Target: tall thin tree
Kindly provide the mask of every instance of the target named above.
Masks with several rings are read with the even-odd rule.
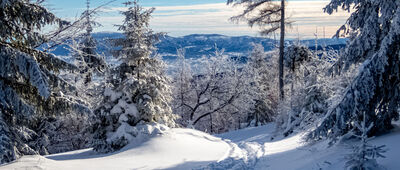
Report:
[[[231,20],[237,22],[242,20],[247,21],[248,25],[252,27],[256,25],[261,28],[260,35],[268,35],[280,29],[280,34],[279,57],[278,63],[279,67],[279,72],[278,76],[279,80],[279,91],[280,99],[283,100],[284,98],[284,81],[283,83],[284,69],[283,63],[284,61],[284,51],[285,29],[285,25],[291,23],[285,19],[285,0],[281,0],[281,4],[277,3],[272,0],[227,0],[227,4],[240,5],[245,5],[245,10],[239,15],[232,17]]]
[[[78,37],[79,41],[78,48],[74,49],[74,53],[77,53],[76,56],[81,72],[85,77],[85,84],[91,83],[92,76],[94,72],[102,72],[106,66],[104,59],[96,51],[97,42],[92,36],[93,26],[100,25],[93,20],[93,16],[97,12],[94,10],[90,10],[90,0],[86,0],[86,5],[87,9],[83,12],[82,17],[83,18],[81,28],[86,31]]]

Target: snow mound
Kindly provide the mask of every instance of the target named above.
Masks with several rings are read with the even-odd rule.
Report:
[[[140,124],[137,126],[133,127],[128,124],[124,122],[123,121],[116,131],[108,135],[111,136],[107,139],[109,143],[110,142],[118,139],[119,138],[123,137],[128,140],[130,146],[135,146],[144,142],[155,136],[160,135],[161,135],[169,129],[170,128],[166,126],[161,124],[156,123],[152,123]],[[121,115],[120,119],[122,118],[121,117],[126,115]]]
[[[137,169],[191,169],[199,166],[203,166],[213,162],[226,159],[229,155],[231,150],[231,145],[224,140],[196,130],[175,128],[173,129],[167,129],[161,134],[151,138],[141,144],[131,143],[117,152],[106,154],[98,154],[90,149],[81,150],[45,156],[24,156],[15,162],[6,165],[0,166],[0,170],[21,169],[46,169],[69,170],[103,170],[116,169],[120,170]]]

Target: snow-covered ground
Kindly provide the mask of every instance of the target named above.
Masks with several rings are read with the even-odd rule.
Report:
[[[30,170],[40,169],[53,170],[115,170],[148,169],[190,169],[197,166],[209,164],[211,162],[217,161],[227,158],[230,148],[228,144],[220,139],[199,131],[188,129],[170,129],[163,134],[149,140],[138,146],[127,146],[121,151],[109,154],[96,154],[89,149],[70,152],[46,156],[25,156],[13,163],[0,167],[1,170],[27,169]]]
[[[96,154],[89,149],[70,152],[46,156],[25,156],[13,163],[6,165],[0,167],[0,170],[27,169],[70,170],[89,170],[116,169],[120,170],[127,169],[239,169],[253,169],[290,170],[311,170],[316,169],[332,170],[343,169],[345,160],[342,158],[349,152],[348,145],[343,144],[339,144],[329,147],[327,142],[321,142],[311,145],[304,144],[302,141],[303,134],[301,133],[285,138],[276,137],[271,141],[273,136],[274,124],[253,128],[249,128],[214,136],[209,135],[205,133],[190,129],[169,129],[163,134],[153,138],[137,146],[127,146],[121,151],[109,154]],[[371,141],[372,145],[380,145],[385,144],[389,150],[385,153],[386,158],[377,161],[389,170],[396,170],[400,169],[400,163],[398,160],[400,156],[400,131],[398,127],[394,132],[376,138]]]
[[[260,144],[265,152],[262,157],[256,158],[254,162],[249,162],[253,165],[251,167],[255,169],[284,170],[337,170],[344,169],[345,159],[343,157],[351,152],[350,146],[358,144],[353,142],[339,143],[329,147],[328,141],[324,141],[313,144],[307,144],[303,142],[304,133],[300,133],[286,138],[278,137],[273,136],[273,124],[265,126],[244,129],[223,134],[217,136],[225,139],[229,139],[240,146],[246,143],[254,142]],[[386,158],[384,159],[378,159],[378,163],[384,166],[388,170],[400,170],[400,127],[398,121],[396,127],[391,133],[371,139],[370,144],[378,146],[385,145],[388,150],[385,154]],[[225,167],[223,160],[219,163],[214,163],[212,167]],[[271,136],[276,139],[271,140]],[[230,167],[233,165],[229,165],[226,167]]]

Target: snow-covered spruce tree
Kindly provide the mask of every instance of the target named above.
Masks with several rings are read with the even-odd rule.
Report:
[[[151,8],[146,10],[140,6],[137,1],[123,3],[130,8],[122,13],[125,17],[123,24],[119,26],[119,30],[124,32],[125,37],[113,41],[120,50],[116,51],[115,55],[123,62],[112,71],[109,80],[109,84],[104,92],[105,98],[100,107],[95,110],[96,118],[97,119],[93,127],[94,138],[93,145],[94,149],[98,152],[109,152],[118,150],[134,140],[142,140],[141,134],[149,136],[159,133],[160,127],[150,128],[149,124],[153,122],[164,124],[168,126],[175,126],[175,115],[171,113],[171,109],[169,105],[171,98],[171,93],[169,85],[169,80],[165,74],[164,69],[164,63],[158,58],[152,57],[151,54],[156,48],[152,45],[157,42],[162,33],[154,33],[149,27],[149,21],[154,8]]]
[[[352,153],[347,155],[346,158],[347,160],[345,164],[345,168],[349,170],[375,170],[384,169],[383,167],[378,164],[376,159],[379,158],[384,158],[386,157],[382,154],[386,152],[385,145],[377,146],[373,146],[369,144],[368,143],[368,137],[367,133],[372,129],[373,125],[373,123],[366,125],[365,112],[363,114],[363,121],[360,123],[355,121],[355,125],[357,129],[361,132],[361,135],[356,135],[360,140],[360,145],[356,146],[353,146],[353,150]]]
[[[0,164],[14,160],[23,155],[30,154],[46,154],[49,144],[48,136],[54,133],[54,131],[45,131],[42,125],[47,123],[47,118],[71,112],[73,110],[79,112],[88,112],[88,109],[79,104],[77,100],[71,99],[70,96],[64,96],[62,91],[72,90],[75,88],[54,74],[63,69],[74,69],[73,65],[66,63],[54,56],[35,49],[37,45],[47,41],[47,37],[39,33],[41,28],[46,25],[52,24],[56,24],[62,27],[67,24],[55,16],[51,13],[39,3],[32,3],[27,0],[0,1],[0,114],[1,127],[0,150]]]
[[[248,74],[249,73],[252,80],[252,83],[249,88],[251,89],[251,96],[253,96],[254,104],[250,113],[247,120],[249,125],[258,126],[266,123],[272,121],[276,113],[278,99],[277,86],[277,68],[275,62],[275,57],[274,53],[267,54],[264,50],[264,47],[260,44],[253,44],[253,50],[250,55],[246,69]]]
[[[93,26],[99,25],[92,19],[95,14],[95,11],[90,10],[90,2],[91,1],[87,0],[86,5],[87,3],[87,9],[82,14],[82,18],[84,18],[82,25],[86,32],[81,34],[77,37],[79,42],[78,41],[77,47],[73,48],[73,52],[75,53],[75,57],[77,61],[77,63],[84,78],[84,83],[87,84],[91,82],[93,74],[100,73],[104,72],[106,67],[106,63],[104,59],[101,55],[97,54],[96,49],[97,44],[95,39],[93,38],[91,34],[93,30]]]
[[[307,61],[311,56],[312,55],[310,50],[306,46],[299,44],[294,44],[285,48],[284,65],[287,68],[293,73],[291,74],[295,74],[296,70],[299,66]]]
[[[66,72],[62,72],[60,76],[61,76],[67,81],[73,84],[78,87],[75,92],[76,96],[87,102],[88,106],[93,109],[96,108],[102,99],[101,94],[103,91],[106,80],[104,78],[108,72],[108,66],[105,60],[104,54],[100,54],[96,52],[97,46],[96,39],[93,38],[91,33],[94,27],[101,25],[93,20],[98,11],[102,6],[97,7],[93,9],[90,9],[90,1],[88,0],[86,2],[87,8],[82,14],[79,19],[74,24],[72,30],[77,32],[68,39],[59,43],[66,45],[68,50],[72,53],[72,61],[79,69],[79,74]],[[96,78],[96,80],[92,82],[92,78]]]
[[[397,120],[399,116],[398,110],[399,106],[400,96],[398,83],[400,82],[400,62],[399,58],[400,52],[400,1],[385,0],[367,1],[345,0],[333,0],[325,7],[325,12],[331,14],[340,7],[348,11],[355,6],[355,10],[347,21],[347,25],[342,26],[337,35],[343,30],[347,33],[350,33],[350,39],[345,49],[345,53],[339,60],[338,66],[345,70],[354,64],[362,63],[357,74],[344,93],[338,104],[330,108],[321,124],[308,137],[312,139],[320,139],[325,137],[334,138],[340,137],[355,128],[353,123],[362,121],[362,117],[359,113],[366,113],[366,124],[374,124],[368,135],[376,135],[386,131],[392,128],[392,120]]]

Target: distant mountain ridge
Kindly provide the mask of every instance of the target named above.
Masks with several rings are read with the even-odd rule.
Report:
[[[204,55],[207,56],[211,55],[215,52],[216,48],[225,50],[225,54],[235,57],[245,57],[251,52],[253,43],[258,43],[263,45],[266,52],[274,49],[277,44],[277,41],[268,38],[245,36],[228,36],[216,34],[193,34],[181,37],[174,37],[168,36],[162,37],[160,42],[155,46],[158,48],[157,53],[163,56],[164,60],[172,60],[176,59],[176,50],[180,48],[185,48],[185,58],[199,58]],[[99,32],[97,33],[93,33],[93,37],[98,41],[98,47],[97,49],[98,53],[103,53],[107,56],[111,56],[109,51],[113,49],[107,40],[117,38],[123,37],[123,34],[114,32]],[[336,49],[343,47],[345,45],[346,39],[318,39],[319,48],[321,44]],[[66,56],[70,55],[67,45],[59,45],[52,53],[56,55]],[[315,48],[315,40],[302,40],[301,43],[307,45],[311,49]],[[285,43],[290,43],[293,41],[289,40]]]

